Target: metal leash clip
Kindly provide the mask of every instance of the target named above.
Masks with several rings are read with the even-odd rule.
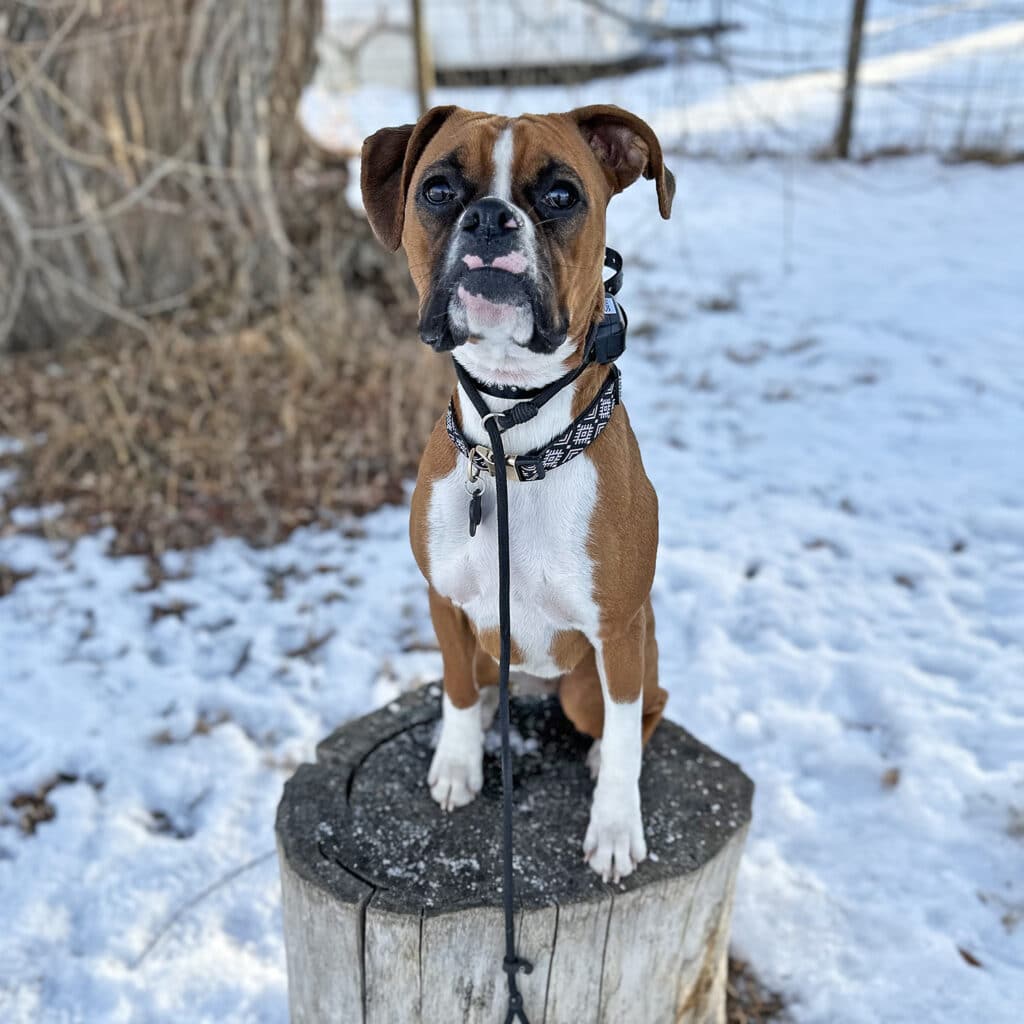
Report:
[[[469,448],[469,462],[475,469],[475,473],[469,477],[474,482],[484,468],[492,478],[496,475],[496,465],[492,449],[483,445],[474,445]],[[505,457],[506,474],[514,478],[519,478],[517,460],[523,460],[522,456],[509,455]],[[533,479],[541,479],[544,475],[543,465],[539,459],[528,460],[528,469],[534,468],[533,474],[526,478]],[[480,467],[475,461],[475,456],[479,456],[485,467]]]
[[[477,456],[484,463],[488,473],[493,476],[495,472],[494,465],[494,457],[492,449],[483,445],[478,444],[470,447],[469,452],[469,457],[470,465],[475,467],[478,475],[482,469],[476,461]]]
[[[469,456],[467,460],[467,479],[464,483],[467,492],[471,495],[478,493],[482,488],[482,484],[478,487],[473,485],[478,484],[481,471],[480,467],[473,458],[474,449],[470,449]]]

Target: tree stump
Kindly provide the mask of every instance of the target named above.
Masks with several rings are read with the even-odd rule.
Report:
[[[496,729],[487,734],[483,792],[471,805],[446,816],[432,800],[425,782],[441,712],[439,685],[418,689],[376,713],[345,724],[319,745],[316,765],[302,765],[285,787],[276,824],[283,894],[291,1024],[494,1024],[504,1019],[506,997],[501,900],[501,782]],[[583,862],[581,850],[593,786],[584,760],[590,741],[574,731],[554,699],[512,702],[518,953],[533,963],[532,973],[519,976],[531,1024],[724,1024],[728,935],[734,884],[750,816],[753,783],[739,769],[674,724],[663,720],[644,753],[641,793],[650,857],[620,885],[605,885]]]

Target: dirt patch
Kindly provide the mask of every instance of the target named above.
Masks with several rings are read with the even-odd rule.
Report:
[[[767,989],[758,979],[747,962],[730,956],[727,989],[727,1024],[766,1024],[772,1022],[783,1024],[785,1005],[781,996]]]
[[[21,571],[5,563],[0,562],[0,597],[4,597],[10,593],[18,583],[33,576],[35,570]]]
[[[17,794],[10,802],[10,807],[15,813],[15,823],[23,835],[30,836],[34,835],[39,825],[52,820],[56,817],[56,809],[49,799],[54,790],[61,786],[76,784],[79,780],[79,776],[68,773],[58,773],[38,787],[35,791]],[[93,783],[95,789],[101,787],[97,784]],[[0,817],[0,824],[6,823]]]
[[[0,359],[0,434],[21,442],[0,456],[0,469],[14,469],[16,479],[0,496],[0,534],[29,530],[68,540],[105,526],[114,528],[113,553],[149,554],[203,544],[220,534],[239,535],[258,545],[274,544],[300,525],[334,522],[342,513],[360,514],[403,497],[403,482],[413,475],[427,435],[444,408],[450,385],[449,362],[419,344],[408,310],[360,311],[325,288],[253,327],[235,333],[196,339],[166,326],[155,341],[116,339],[81,343],[58,353],[10,355]],[[11,513],[17,507],[61,507],[59,514],[28,526]],[[2,575],[0,593],[17,581]]]

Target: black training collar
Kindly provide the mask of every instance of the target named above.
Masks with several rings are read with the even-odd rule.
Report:
[[[540,395],[549,388],[556,387],[560,390],[562,386],[571,382],[579,373],[586,364],[570,371],[554,382],[534,388],[525,388],[512,385],[487,384],[474,377],[466,371],[466,374],[472,382],[478,392],[491,397],[519,400],[532,399]]]

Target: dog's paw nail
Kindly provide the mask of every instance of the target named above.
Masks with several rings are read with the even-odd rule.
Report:
[[[467,763],[461,759],[436,756],[428,776],[431,795],[443,812],[450,813],[470,803],[482,788],[482,766],[474,763]]]

